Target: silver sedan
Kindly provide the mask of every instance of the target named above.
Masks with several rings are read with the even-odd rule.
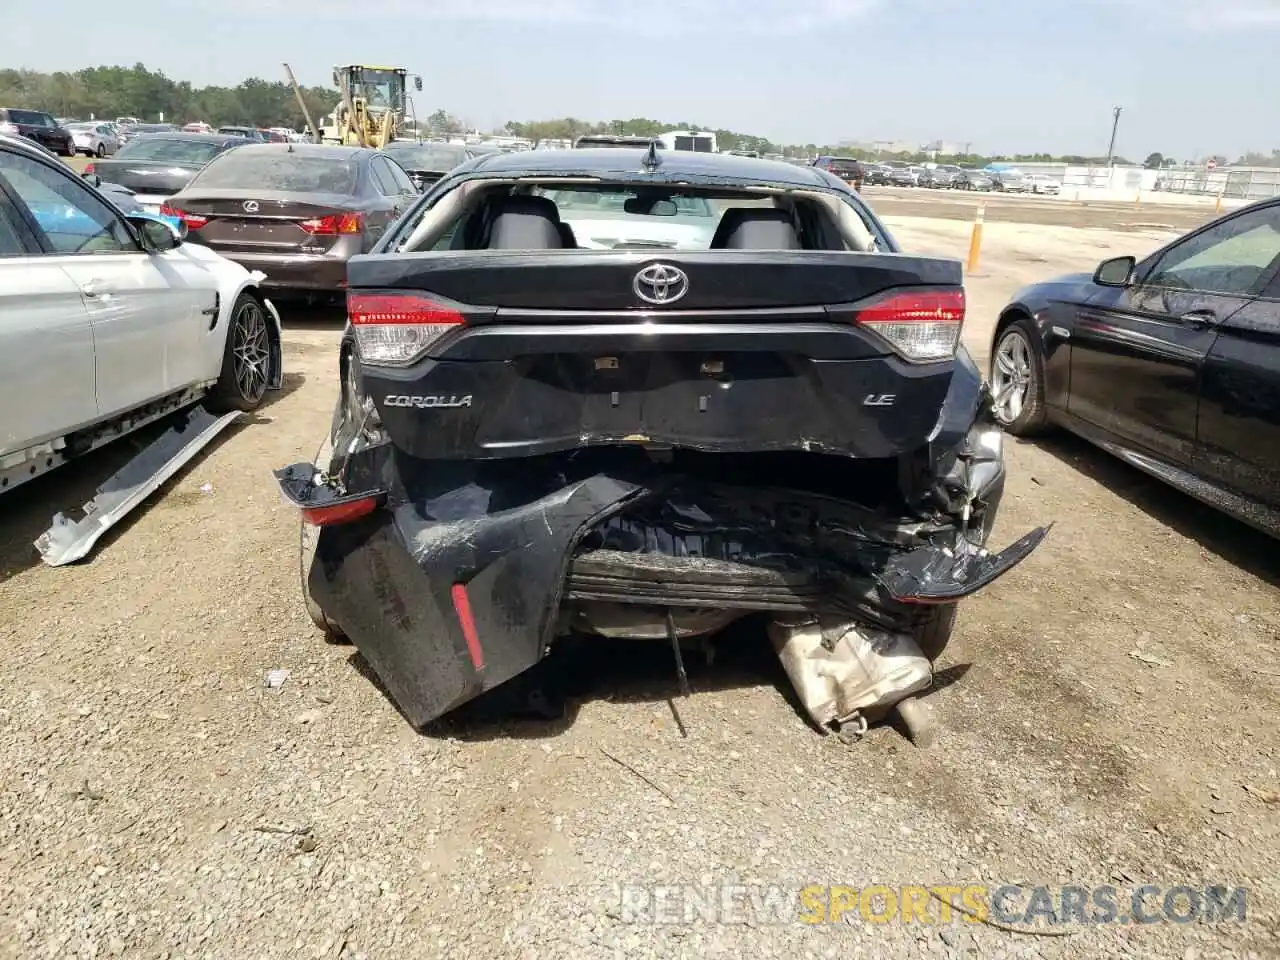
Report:
[[[113,154],[118,150],[120,145],[118,137],[111,125],[104,123],[92,122],[79,122],[67,124],[66,128],[72,133],[74,140],[75,152],[98,157],[105,157]]]

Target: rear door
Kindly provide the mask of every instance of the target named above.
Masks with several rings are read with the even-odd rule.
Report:
[[[399,182],[394,170],[392,162],[381,155],[370,160],[370,176],[381,200],[369,213],[370,235],[370,243],[375,242],[400,215],[407,206],[411,198],[405,194],[405,186]],[[413,190],[411,181],[408,181],[408,188]]]
[[[0,149],[0,412],[0,455],[62,435],[91,423],[97,418],[93,341],[90,321],[77,285],[55,260],[45,255],[9,184],[8,172],[15,154]]]
[[[1220,485],[1274,506],[1280,506],[1280,204],[1268,207],[1257,228],[1241,233],[1235,243],[1235,259],[1260,262],[1271,252],[1273,261],[1259,293],[1223,322],[1204,366],[1199,414],[1196,470]]]
[[[162,255],[151,255],[142,249],[119,212],[68,171],[27,157],[11,155],[7,178],[14,193],[36,223],[47,262],[58,265],[75,282],[92,325],[98,407],[103,417],[123,412],[187,386],[200,374],[196,366],[199,325],[216,298],[212,289],[195,286]]]
[[[411,177],[403,167],[392,158],[382,158],[390,171],[390,175],[395,185],[395,191],[400,200],[399,208],[396,212],[397,216],[411,203],[416,200],[419,192]]]

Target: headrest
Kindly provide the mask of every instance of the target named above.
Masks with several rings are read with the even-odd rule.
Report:
[[[773,250],[801,249],[801,245],[788,212],[775,208],[753,207],[733,207],[725,210],[710,244],[710,248]]]
[[[559,222],[560,218],[559,210],[554,202],[548,197],[522,194],[518,195],[507,195],[494,199],[491,203],[491,208],[495,216],[509,213],[527,215],[540,216],[550,219],[554,222]]]
[[[558,210],[550,198],[524,195],[504,197],[494,203],[493,209],[495,214],[490,231],[488,249],[520,249],[529,250],[560,249],[565,245],[561,230]]]

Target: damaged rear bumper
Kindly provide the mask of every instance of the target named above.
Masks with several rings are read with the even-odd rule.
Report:
[[[950,471],[971,471],[960,481],[982,480],[954,513],[895,515],[803,490],[735,485],[671,471],[614,467],[567,476],[563,460],[438,464],[406,485],[394,453],[374,447],[347,459],[344,486],[305,462],[276,472],[283,494],[300,509],[370,497],[378,506],[348,522],[322,527],[308,581],[311,596],[355,643],[410,722],[419,727],[537,664],[564,628],[563,611],[587,604],[625,604],[696,613],[709,610],[770,611],[801,626],[807,618],[865,626],[862,634],[842,631],[860,651],[875,648],[866,631],[907,637],[935,603],[951,603],[982,588],[1027,557],[1048,531],[1040,527],[997,554],[981,545],[1003,485],[1003,467],[975,455]],[[899,650],[897,682],[868,676],[865,655],[856,654],[863,691],[895,684],[903,696],[925,684],[909,646]],[[840,719],[851,703],[870,704],[845,690],[805,705],[820,724]],[[784,663],[810,661],[808,634],[799,626],[785,639],[774,636]]]

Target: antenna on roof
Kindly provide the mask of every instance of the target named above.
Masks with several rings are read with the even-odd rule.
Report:
[[[650,141],[648,149],[641,165],[645,168],[646,172],[652,172],[658,168],[662,162],[657,149],[657,140],[655,139]]]

